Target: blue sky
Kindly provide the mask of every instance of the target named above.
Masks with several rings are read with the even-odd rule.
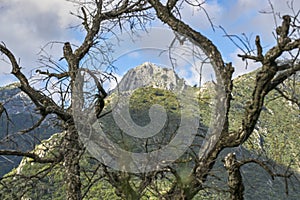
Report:
[[[32,71],[41,65],[38,61],[40,49],[48,42],[54,41],[57,42],[54,46],[48,46],[45,50],[57,60],[62,56],[62,46],[63,42],[68,41],[75,44],[79,44],[82,38],[78,30],[68,28],[72,25],[80,24],[77,18],[68,13],[76,9],[72,3],[61,0],[45,0],[41,1],[35,0],[0,0],[0,11],[2,15],[0,19],[0,41],[4,42],[8,48],[12,50],[19,59],[25,73],[30,76]],[[249,37],[253,45],[256,34],[260,34],[263,47],[269,47],[275,43],[272,34],[275,27],[275,23],[272,15],[261,14],[260,11],[270,11],[269,0],[207,0],[203,6],[208,13],[215,27],[215,31],[213,31],[203,11],[186,6],[182,12],[182,17],[184,21],[214,41],[217,46],[222,53],[226,61],[232,61],[236,69],[235,76],[248,72],[257,68],[257,64],[252,64],[245,68],[245,64],[236,56],[239,51],[224,35],[223,31],[217,27],[221,26],[230,34],[235,34],[241,36],[244,34]],[[165,56],[158,57],[160,50],[166,49],[174,37],[170,31],[159,21],[152,24],[155,28],[150,29],[149,34],[146,36],[141,33],[143,37],[133,42],[126,34],[119,36],[125,40],[116,50],[115,55],[118,59],[115,65],[120,69],[116,70],[118,79],[125,73],[127,69],[147,61],[154,62],[161,65],[171,66]],[[0,60],[0,86],[16,81],[10,73],[11,67],[6,63]],[[286,1],[278,0],[271,0],[275,10],[283,15],[291,12],[288,7]],[[178,68],[178,72],[183,76],[191,73],[196,74],[192,69]],[[205,76],[208,81],[213,73],[207,64],[207,67]],[[197,78],[196,77],[187,77],[192,85]],[[294,8],[300,8],[299,1],[294,1]]]

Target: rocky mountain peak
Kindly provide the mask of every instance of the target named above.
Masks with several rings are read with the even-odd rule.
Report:
[[[128,91],[138,89],[136,88],[151,86],[155,88],[167,89],[168,90],[183,89],[188,85],[186,85],[184,80],[178,77],[178,76],[174,71],[174,70],[167,68],[163,68],[149,62],[145,62],[145,63],[130,70],[125,74],[121,81],[119,85],[119,90],[122,91]]]

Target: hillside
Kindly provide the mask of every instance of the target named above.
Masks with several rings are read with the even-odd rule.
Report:
[[[252,136],[245,146],[250,150],[252,150],[267,157],[272,159],[278,163],[294,168],[296,171],[300,172],[300,150],[299,146],[300,142],[299,132],[300,128],[300,105],[294,104],[281,96],[280,92],[272,91],[266,98],[264,107],[261,113],[259,121]],[[231,115],[231,127],[236,128],[241,121],[240,120],[243,113],[243,105],[247,104],[246,99],[251,95],[251,91],[254,86],[252,82],[255,79],[254,72],[239,77],[234,80],[233,98],[234,98]],[[296,76],[291,78],[282,85],[280,89],[288,96],[294,96],[300,100],[300,76],[299,72]]]
[[[192,108],[197,106],[199,112],[193,113],[200,116],[199,128],[192,146],[173,166],[177,169],[188,170],[194,161],[192,153],[198,151],[209,126],[211,106],[210,100],[212,95],[211,89],[213,84],[207,82],[202,89],[185,85],[184,80],[180,78],[170,69],[162,69],[148,62],[129,71],[120,83],[118,92],[114,91],[107,99],[107,110],[109,110],[116,99],[130,95],[130,114],[134,122],[140,126],[144,126],[150,123],[149,110],[153,104],[159,104],[166,110],[167,121],[159,133],[150,138],[134,138],[124,133],[115,122],[113,117],[110,113],[101,119],[101,123],[110,140],[117,144],[123,149],[134,152],[148,152],[158,149],[167,144],[173,138],[180,123],[182,105],[172,90],[185,90],[186,102],[192,102],[192,97],[197,97],[197,105],[189,103],[183,105]],[[256,164],[250,164],[242,167],[242,172],[245,183],[245,199],[297,199],[300,195],[300,175],[296,173],[300,168],[299,156],[300,152],[298,145],[300,145],[299,132],[300,128],[299,117],[299,108],[280,97],[278,93],[274,92],[268,96],[265,107],[262,113],[259,123],[253,136],[245,145],[234,149],[227,149],[223,151],[210,175],[206,191],[197,195],[194,199],[223,199],[227,197],[224,191],[228,189],[226,183],[226,173],[221,160],[228,152],[232,151],[236,152],[238,159],[255,158],[264,161],[278,173],[285,173],[285,166],[290,166],[295,170],[295,174],[287,181],[289,188],[288,197],[285,190],[286,186],[285,179],[279,177],[272,180],[269,174]],[[0,199],[12,199],[14,194],[19,196],[18,191],[27,191],[25,196],[34,199],[65,199],[62,186],[64,179],[60,165],[48,166],[30,163],[30,159],[23,159],[21,165],[10,172],[2,182],[7,188],[0,186]],[[241,76],[234,80],[235,85],[233,93],[234,98],[230,120],[232,129],[236,129],[243,114],[243,107],[247,102],[243,101],[249,95],[252,87],[250,83],[253,78],[253,73]],[[96,182],[90,189],[90,193],[84,199],[97,199],[101,197],[105,199],[119,199],[114,192],[113,188],[105,179],[101,179],[102,172],[100,171],[94,175],[102,181]],[[83,186],[86,190],[87,177],[93,175],[93,169],[96,169],[99,163],[89,153],[85,153],[81,161]],[[57,146],[64,133],[54,134],[50,139],[35,147],[35,150],[46,156],[51,153],[51,148]],[[28,182],[24,182],[24,177],[33,176],[36,172],[40,172],[39,176]],[[287,82],[285,91],[291,91],[291,85]],[[187,119],[193,116],[184,114]],[[162,187],[170,187],[161,183]],[[188,158],[189,162],[182,162]],[[218,193],[214,188],[219,188]],[[148,77],[143,79],[140,77]]]
[[[0,149],[20,150],[25,151],[31,150],[44,139],[48,139],[51,135],[60,130],[59,127],[53,127],[53,120],[56,120],[52,117],[49,117],[36,129],[25,134],[21,132],[31,127],[38,121],[40,116],[36,113],[35,108],[26,94],[21,91],[18,84],[14,83],[4,87],[0,88],[0,102],[2,103],[8,114],[8,117],[4,111],[0,117]],[[0,156],[0,177],[9,172],[13,168],[18,166],[21,159],[20,157],[12,156]]]

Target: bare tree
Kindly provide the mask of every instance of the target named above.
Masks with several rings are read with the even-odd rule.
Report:
[[[299,35],[299,22],[298,15],[292,16],[286,15],[282,17],[282,24],[276,28],[277,44],[264,53],[258,35],[255,40],[256,54],[251,51],[239,56],[245,60],[249,59],[259,62],[261,66],[256,75],[255,86],[246,106],[244,115],[239,130],[229,130],[230,123],[229,114],[231,108],[233,83],[232,76],[235,67],[230,63],[225,63],[223,57],[214,43],[200,32],[195,30],[180,19],[180,9],[185,3],[190,6],[201,7],[202,3],[193,3],[189,1],[169,0],[165,5],[158,0],[110,1],[92,0],[94,1],[73,1],[78,4],[79,9],[75,16],[82,20],[83,27],[86,34],[81,44],[77,47],[69,42],[63,43],[63,58],[67,63],[65,70],[61,70],[56,61],[48,57],[42,57],[42,62],[46,62],[46,70],[36,70],[37,74],[44,75],[46,84],[44,90],[35,89],[21,70],[21,68],[14,55],[3,42],[0,46],[0,50],[9,60],[12,67],[12,74],[20,81],[20,89],[27,94],[38,110],[41,118],[34,126],[24,131],[25,133],[39,126],[48,115],[55,114],[60,121],[64,130],[61,143],[57,146],[59,150],[49,157],[42,157],[34,152],[25,152],[6,150],[0,150],[0,155],[16,155],[31,158],[33,162],[51,164],[43,172],[51,171],[56,165],[62,164],[64,168],[66,191],[66,198],[70,200],[84,199],[95,182],[102,181],[104,177],[115,189],[117,195],[124,199],[138,199],[150,193],[160,199],[191,199],[201,191],[205,189],[205,185],[221,151],[226,148],[240,146],[252,135],[264,105],[265,98],[272,90],[280,90],[280,84],[300,70],[298,59],[300,42]],[[180,44],[188,41],[200,49],[208,58],[214,69],[216,76],[215,87],[218,95],[215,102],[214,119],[212,126],[217,127],[207,136],[203,150],[199,154],[190,150],[189,154],[194,158],[192,162],[183,157],[179,159],[178,163],[193,163],[192,169],[186,176],[184,180],[175,166],[169,166],[153,172],[136,174],[124,171],[117,171],[99,163],[89,178],[89,183],[85,192],[83,193],[81,176],[80,161],[85,149],[80,141],[74,119],[73,113],[77,107],[68,99],[76,89],[83,90],[84,86],[75,81],[81,76],[80,72],[89,72],[82,67],[81,63],[87,61],[92,64],[99,61],[95,55],[101,55],[109,66],[109,48],[105,51],[101,45],[102,35],[113,34],[116,28],[133,30],[138,27],[145,27],[147,21],[152,19],[152,13],[149,9],[154,9],[155,15],[175,32]],[[232,199],[243,199],[244,188],[240,168],[247,163],[255,163],[262,167],[272,176],[290,176],[290,174],[283,175],[274,173],[263,163],[255,160],[237,161],[234,154],[229,154],[224,161],[228,174],[228,180],[229,192]],[[97,90],[97,108],[95,117],[100,118],[107,92],[103,89],[102,80],[90,74]],[[53,99],[49,92],[47,83],[51,79],[56,79],[56,83],[59,87],[60,101]],[[290,53],[292,59],[284,63],[278,61],[285,52]],[[160,188],[158,181],[168,181],[164,189]],[[295,98],[282,93],[286,98],[296,102]],[[109,74],[101,73],[102,77],[109,79]],[[95,178],[100,169],[102,174]],[[81,102],[82,97],[79,96],[77,100]],[[44,175],[42,172],[36,176]],[[0,103],[0,109],[4,107]],[[147,144],[145,146],[147,152]]]
[[[179,8],[175,5],[182,5],[183,1],[169,0],[164,6],[160,1],[154,0],[148,0],[156,12],[157,17],[164,23],[168,24],[170,28],[186,38],[201,49],[209,58],[216,74],[217,86],[225,93],[224,98],[217,98],[216,107],[221,106],[225,106],[225,111],[220,116],[220,113],[216,114],[216,118],[223,118],[215,120],[218,122],[222,121],[223,126],[216,130],[220,132],[220,137],[207,151],[204,155],[199,155],[198,161],[194,168],[190,181],[186,183],[186,187],[181,187],[175,184],[169,192],[171,197],[175,193],[180,194],[182,199],[191,199],[201,188],[221,151],[225,148],[238,146],[244,143],[251,135],[259,118],[264,102],[266,95],[291,76],[300,70],[300,64],[297,62],[300,42],[298,32],[295,23],[298,23],[297,15],[293,17],[286,15],[282,17],[282,24],[276,29],[277,37],[277,44],[268,50],[263,55],[263,49],[260,43],[260,37],[257,36],[255,42],[257,55],[250,54],[238,55],[243,59],[250,59],[261,63],[261,67],[256,76],[255,85],[251,98],[245,109],[245,113],[239,129],[229,131],[229,113],[232,97],[231,95],[233,86],[232,77],[234,69],[231,63],[225,63],[220,52],[214,43],[207,37],[192,28],[187,24],[180,20],[176,15]],[[229,183],[230,187],[238,187],[233,189],[233,199],[243,199],[242,193],[243,189],[240,188],[239,184]],[[296,52],[287,64],[280,64],[278,61],[285,52],[291,53]],[[192,3],[185,1],[188,4],[201,7],[201,3]],[[240,173],[233,173],[237,175],[236,179],[241,179]],[[289,31],[292,26],[293,32]],[[212,135],[217,135],[217,132]]]
[[[87,58],[93,51],[97,51],[97,44],[101,39],[101,35],[111,32],[115,26],[124,27],[128,25],[132,29],[139,25],[144,26],[138,21],[143,18],[146,19],[151,16],[145,12],[148,8],[143,1],[116,1],[112,2],[108,1],[74,1],[78,6],[80,11],[75,15],[82,20],[83,27],[86,33],[82,42],[79,46],[74,48],[69,42],[65,42],[63,46],[63,58],[67,63],[67,69],[60,73],[38,70],[36,72],[46,76],[46,80],[54,78],[58,80],[58,84],[65,84],[66,90],[61,92],[61,99],[63,103],[67,95],[72,93],[72,91],[75,86],[74,84],[81,61]],[[38,90],[31,86],[28,79],[24,73],[22,73],[21,68],[14,55],[3,42],[0,46],[0,50],[10,61],[12,68],[12,73],[19,81],[21,85],[20,89],[28,95],[31,100],[35,105],[41,116],[40,121],[30,129],[37,127],[45,118],[48,114],[55,114],[61,120],[65,133],[61,147],[61,151],[51,159],[45,159],[34,153],[5,150],[0,151],[0,155],[14,155],[25,156],[33,159],[33,161],[40,163],[54,163],[63,162],[65,175],[66,191],[66,199],[82,199],[79,161],[84,149],[79,140],[72,115],[72,104],[68,106],[64,104],[60,105],[46,93],[47,87],[45,92]],[[51,59],[49,64],[56,64]]]

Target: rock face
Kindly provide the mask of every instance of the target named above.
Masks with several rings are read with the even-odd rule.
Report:
[[[172,90],[178,89],[180,90],[186,88],[187,85],[186,85],[184,80],[178,77],[178,76],[172,69],[164,68],[159,67],[151,63],[147,62],[146,62],[141,65],[135,68],[128,71],[125,75],[121,81],[119,85],[119,90],[122,91],[127,91],[134,90],[138,88],[147,86],[151,86],[155,88],[159,88],[163,89]]]
[[[9,114],[9,115],[13,115],[21,113],[27,113],[30,109],[31,111],[35,108],[34,107],[28,96],[23,92],[19,89],[20,84],[18,83],[13,83],[4,87],[0,88],[0,102],[5,105],[4,106]]]

